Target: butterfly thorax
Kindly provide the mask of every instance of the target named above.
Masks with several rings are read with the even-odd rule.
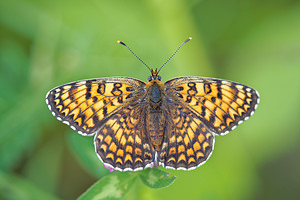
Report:
[[[148,107],[148,111],[147,126],[147,130],[149,134],[150,138],[150,141],[152,145],[156,151],[159,151],[163,140],[164,127],[166,117],[164,111],[163,113],[164,107],[164,97],[165,99],[164,85],[161,81],[157,80],[152,80],[146,85],[147,89],[147,101],[149,102]]]

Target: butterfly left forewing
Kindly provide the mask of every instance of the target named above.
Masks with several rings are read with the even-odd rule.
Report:
[[[257,91],[250,87],[235,82],[212,78],[194,77],[181,77],[179,78],[171,79],[165,83],[166,91],[167,95],[182,105],[187,107],[196,114],[197,114],[208,129],[216,134],[221,135],[227,134],[231,130],[235,128],[239,124],[248,119],[254,112],[259,102],[259,96]]]
[[[84,135],[92,135],[98,129],[101,122],[123,107],[128,102],[143,96],[144,92],[145,83],[136,79],[119,77],[113,77],[107,78],[92,79],[74,82],[57,87],[49,91],[46,97],[46,101],[50,110],[55,117],[61,121],[71,126],[71,128]]]

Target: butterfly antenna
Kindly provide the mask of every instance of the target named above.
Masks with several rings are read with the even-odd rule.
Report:
[[[151,73],[151,70],[148,65],[135,54],[126,44],[121,41],[118,40],[117,42],[122,45],[126,47],[128,49],[129,49],[130,52],[140,61],[150,70]]]
[[[167,64],[165,63],[169,63],[168,62],[179,50],[183,45],[184,44],[191,40],[193,38],[191,37],[190,37],[184,41],[178,48],[169,58],[160,68],[158,71],[159,74],[159,72],[162,68],[162,67]]]

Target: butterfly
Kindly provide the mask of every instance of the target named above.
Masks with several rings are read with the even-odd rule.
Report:
[[[49,91],[46,97],[46,102],[53,115],[59,120],[68,125],[80,134],[86,136],[94,136],[94,144],[96,153],[105,166],[112,169],[122,171],[135,171],[160,165],[166,168],[181,170],[192,170],[205,163],[212,153],[214,146],[215,136],[226,134],[251,116],[259,103],[259,93],[252,88],[242,84],[226,80],[191,76],[174,78],[163,83],[159,74],[160,69],[172,58],[182,45],[192,38],[188,38],[175,52],[159,70],[150,68],[138,57],[132,51],[124,42],[117,41],[126,47],[143,63],[152,71],[147,83],[134,78],[122,77],[112,77],[82,80],[59,86]]]

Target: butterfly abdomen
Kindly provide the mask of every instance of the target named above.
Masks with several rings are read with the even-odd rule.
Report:
[[[154,110],[150,111],[148,119],[148,130],[150,138],[150,141],[152,145],[156,151],[159,151],[163,140],[164,126],[165,122],[165,118],[164,113],[163,113],[160,111],[152,111]]]
[[[163,112],[165,92],[164,94],[164,86],[162,82],[158,80],[153,80],[148,83],[146,87],[147,87],[147,99],[149,104],[148,108],[148,112],[147,127],[150,138],[150,141],[155,150],[158,151],[160,150],[163,139],[165,123],[166,117],[165,118],[165,113]]]

